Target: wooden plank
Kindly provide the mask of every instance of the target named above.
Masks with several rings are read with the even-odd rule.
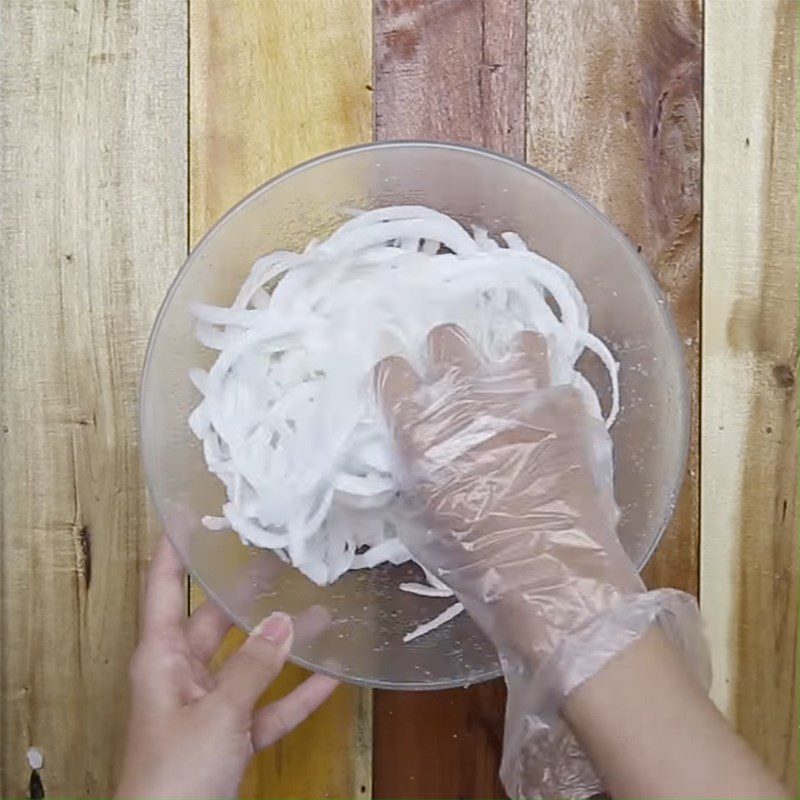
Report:
[[[674,3],[592,0],[582,2],[528,1],[526,63],[518,38],[525,29],[525,4],[485,2],[376,3],[376,133],[381,138],[414,136],[465,141],[521,155],[518,135],[525,122],[516,115],[527,114],[526,158],[584,194],[612,218],[641,249],[668,296],[684,341],[696,409],[698,384],[699,284],[701,21],[698,1],[684,0]],[[405,747],[393,763],[388,717],[415,715],[421,729],[430,724],[442,701],[375,694],[375,728],[376,734],[375,797],[396,795],[429,796],[452,791],[451,777],[437,783],[438,763],[459,763],[446,757],[444,728],[458,722],[452,713],[414,748]],[[671,529],[649,571],[649,582],[697,591],[698,506],[697,483],[697,424],[695,419],[687,483]],[[499,787],[479,784],[483,770],[483,752],[492,737],[487,733],[481,746],[471,741],[470,752],[481,754],[466,767],[479,773],[474,782],[461,776],[462,796],[489,795]],[[486,72],[504,84],[489,98],[480,92]],[[461,696],[464,709],[481,707],[481,686]],[[481,31],[495,31],[495,52],[487,58]],[[527,70],[527,111],[519,92],[521,67]],[[513,119],[498,137],[495,119]],[[425,782],[423,787],[410,781],[409,774]],[[502,700],[495,693],[495,711]],[[380,737],[385,725],[386,744]]]
[[[522,158],[524,154],[525,106],[525,0],[375,0],[375,134],[377,139],[414,138],[456,141],[483,146]],[[412,797],[504,797],[498,777],[506,690],[501,680],[469,688],[434,692],[376,692],[374,699],[374,797],[379,798]]]
[[[690,375],[694,414],[690,455],[683,491],[671,525],[645,574],[649,586],[673,586],[696,594],[698,567],[698,430],[700,259],[701,24],[700,0],[579,0],[530,0],[528,15],[528,119],[527,160],[549,172],[586,197],[611,218],[641,251],[665,293],[685,345],[686,364]]]
[[[523,157],[525,122],[525,0],[375,0],[375,133],[377,139],[422,139],[452,141],[482,146],[519,157]]]
[[[506,687],[501,679],[463,689],[423,692],[374,691],[374,798],[502,798],[506,796],[498,776],[502,747]]]
[[[798,5],[792,0],[706,0],[703,280],[703,382],[701,506],[701,606],[707,622],[715,673],[713,697],[796,796],[798,772],[798,703],[796,679],[798,585],[797,522],[798,228],[797,177]]]
[[[371,11],[367,0],[244,0],[236,3],[190,0],[190,237],[193,243],[238,199],[277,173],[321,153],[371,138]],[[369,797],[371,790],[371,693],[351,687],[342,687],[309,722],[253,761],[242,787],[243,797]],[[284,693],[307,675],[299,668],[288,667],[266,699]],[[235,632],[226,644],[226,652],[240,643],[242,634]]]
[[[118,765],[125,699],[127,663],[136,639],[139,573],[153,543],[135,433],[138,381],[147,337],[156,309],[186,251],[186,12],[184,4],[136,0],[126,3],[9,1],[1,4],[0,109],[0,200],[2,365],[0,378],[2,523],[0,754],[0,796],[111,797]],[[28,746],[40,747],[45,761],[35,787],[25,756]]]
[[[245,0],[221,4],[211,0],[190,0],[191,61],[190,68],[190,239],[194,244],[214,221],[244,195],[279,172],[324,152],[370,140],[372,119],[372,53],[371,12],[368,0]]]

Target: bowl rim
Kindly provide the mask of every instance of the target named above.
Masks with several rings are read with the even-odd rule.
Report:
[[[659,528],[637,566],[639,573],[647,565],[661,541],[672,519],[683,488],[688,463],[692,420],[692,405],[683,347],[670,306],[648,263],[612,220],[584,197],[545,171],[518,158],[473,145],[421,139],[395,139],[357,144],[324,153],[283,170],[248,193],[217,219],[189,252],[172,281],[159,307],[149,335],[139,381],[139,397],[137,418],[142,469],[147,490],[166,535],[166,519],[156,499],[145,456],[143,399],[153,350],[168,309],[174,296],[193,263],[200,257],[208,244],[231,218],[265,192],[301,173],[327,162],[363,152],[414,148],[461,152],[493,160],[529,173],[565,194],[601,223],[641,269],[646,283],[661,307],[668,340],[678,365],[676,402],[682,423],[680,432],[678,468],[672,478],[667,501]],[[349,684],[372,688],[407,690],[435,690],[468,686],[502,676],[501,667],[478,672],[467,677],[429,683],[418,681],[386,683],[351,676],[312,662],[292,653],[288,660],[309,670],[327,675]],[[203,578],[185,561],[181,548],[176,548],[189,574],[200,586],[207,597],[220,605],[237,626],[249,632],[252,627],[229,610]]]

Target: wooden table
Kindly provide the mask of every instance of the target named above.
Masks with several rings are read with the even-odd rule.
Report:
[[[148,333],[160,300],[189,248],[216,218],[245,193],[285,168],[328,150],[376,138],[441,138],[486,146],[535,163],[586,196],[617,223],[644,254],[668,297],[684,341],[694,400],[692,451],[678,513],[646,576],[652,585],[674,585],[700,595],[717,675],[712,695],[781,778],[796,786],[797,517],[797,4],[791,0],[687,0],[89,0],[6,0],[0,13],[2,295],[1,462],[2,504],[2,618],[1,796],[108,796],[118,764],[127,660],[136,640],[139,580],[157,531],[143,487],[136,432],[137,383]],[[501,745],[503,688],[496,683],[439,693],[395,694],[343,688],[319,716],[255,762],[242,788],[247,797],[501,797],[496,775]],[[46,760],[32,787],[27,747],[40,747]],[[282,678],[284,687],[299,678],[295,668]]]

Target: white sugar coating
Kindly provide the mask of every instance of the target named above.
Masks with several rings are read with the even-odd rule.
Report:
[[[595,352],[610,375],[611,401],[606,420],[610,427],[619,410],[618,366],[607,347],[589,331],[588,307],[567,272],[530,249],[516,233],[502,233],[497,241],[481,228],[471,233],[450,217],[422,206],[397,206],[356,213],[326,240],[312,242],[303,253],[280,251],[258,258],[230,309],[201,303],[193,305],[199,342],[220,352],[211,370],[191,369],[190,378],[203,398],[188,420],[201,442],[208,469],[226,485],[228,499],[218,515],[203,518],[209,530],[234,529],[245,543],[273,550],[320,586],[330,584],[347,571],[413,560],[397,535],[401,509],[390,438],[379,412],[371,381],[374,365],[387,355],[401,355],[422,372],[426,337],[431,329],[446,322],[461,325],[488,361],[502,359],[515,333],[530,329],[547,337],[552,383],[577,387],[593,415],[602,415],[597,393],[575,366],[584,349]],[[421,582],[401,584],[403,590],[430,597],[452,597],[449,587],[426,571]],[[416,638],[460,613],[457,603],[404,638]]]

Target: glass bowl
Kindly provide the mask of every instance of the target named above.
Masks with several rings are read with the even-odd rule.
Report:
[[[360,146],[325,155],[278,176],[242,200],[211,229],[188,258],[166,296],[151,334],[142,380],[140,418],[146,481],[166,531],[202,588],[246,630],[277,608],[295,615],[298,632],[291,656],[296,663],[353,683],[385,688],[432,689],[466,685],[500,675],[495,651],[466,615],[411,643],[403,644],[402,635],[440,612],[449,601],[412,596],[397,590],[398,581],[411,575],[411,565],[351,572],[329,587],[318,587],[269,552],[243,546],[235,532],[211,533],[200,525],[201,516],[218,514],[225,497],[222,485],[206,471],[200,445],[189,430],[187,416],[200,399],[187,377],[190,366],[209,366],[214,354],[196,342],[188,305],[199,300],[228,306],[257,257],[277,249],[303,249],[312,238],[328,236],[343,220],[342,208],[368,209],[393,204],[423,204],[493,232],[516,231],[536,250],[570,272],[589,305],[592,330],[606,341],[620,363],[621,413],[612,430],[615,452],[615,493],[622,512],[618,535],[632,560],[641,568],[653,552],[674,508],[685,465],[689,426],[688,396],[681,346],[666,304],[648,268],[625,237],[591,205],[542,171],[494,153],[459,145],[422,142],[388,142]]]

